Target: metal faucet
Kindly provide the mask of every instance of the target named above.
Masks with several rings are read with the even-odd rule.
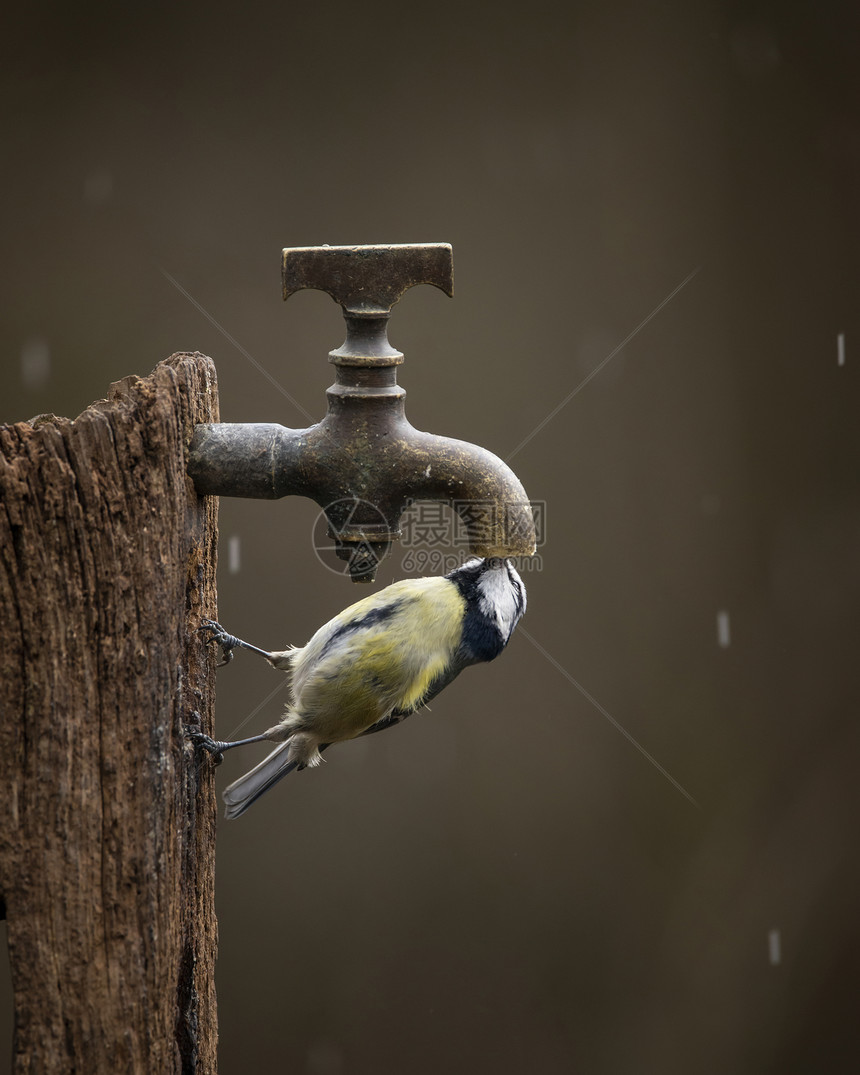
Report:
[[[311,497],[325,512],[338,556],[347,561],[353,581],[372,583],[378,564],[400,533],[400,516],[413,501],[447,501],[464,522],[471,552],[479,557],[532,555],[535,549],[535,526],[528,498],[516,475],[495,455],[471,443],[417,431],[405,418],[405,390],[396,383],[396,371],[405,356],[390,345],[386,331],[392,308],[408,288],[425,282],[453,295],[452,248],[448,243],[290,248],[283,250],[283,299],[304,288],[323,290],[342,306],[346,327],[346,342],[328,355],[336,370],[336,382],[327,390],[328,412],[315,426],[295,430],[274,423],[197,424],[191,443],[188,469],[199,494],[275,499],[290,494]]]

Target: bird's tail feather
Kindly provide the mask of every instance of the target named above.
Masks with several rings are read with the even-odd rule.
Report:
[[[248,807],[276,783],[295,769],[300,764],[298,760],[289,761],[290,740],[282,743],[256,766],[225,789],[223,799],[227,805],[226,816],[229,820],[238,817],[246,811]]]

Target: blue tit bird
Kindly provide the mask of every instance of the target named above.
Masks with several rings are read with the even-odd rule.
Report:
[[[210,632],[208,642],[220,645],[226,664],[237,646],[260,654],[275,667],[291,673],[291,699],[280,722],[258,736],[231,742],[216,741],[197,731],[190,733],[194,742],[216,756],[237,746],[266,740],[280,743],[267,757],[224,791],[228,819],[238,817],[257,799],[292,770],[318,766],[323,752],[329,745],[390,728],[435,697],[469,665],[494,660],[506,646],[526,607],[526,591],[518,573],[507,558],[471,559],[445,576],[417,578],[397,582],[347,608],[318,630],[304,647],[291,647],[283,651],[265,651],[228,634],[219,624],[206,620],[200,629]]]

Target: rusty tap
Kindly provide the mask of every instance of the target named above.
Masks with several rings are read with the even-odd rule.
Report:
[[[342,306],[346,327],[346,341],[328,355],[336,370],[336,382],[327,390],[328,412],[320,422],[306,429],[290,429],[275,423],[198,424],[191,443],[189,471],[198,493],[273,499],[292,494],[311,497],[326,513],[330,534],[354,581],[373,581],[377,565],[400,534],[400,515],[414,501],[441,500],[450,503],[464,521],[471,551],[478,556],[532,555],[536,544],[532,511],[520,481],[498,457],[474,444],[418,431],[405,418],[405,390],[397,384],[396,373],[405,356],[389,344],[387,330],[391,309],[408,288],[425,282],[453,294],[452,250],[449,244],[389,245],[291,248],[283,251],[283,299],[304,288],[323,290]]]

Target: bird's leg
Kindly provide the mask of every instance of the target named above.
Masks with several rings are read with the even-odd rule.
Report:
[[[216,764],[220,764],[223,759],[223,752],[236,747],[263,741],[271,741],[267,733],[264,733],[244,739],[235,741],[218,741],[195,729],[188,728],[187,734],[194,744],[212,754]]]
[[[259,654],[267,659],[271,659],[271,654],[236,637],[229,634],[219,623],[207,619],[202,621],[199,630],[212,632],[210,637],[206,639],[206,645],[214,643],[220,646],[223,659],[218,667],[228,664],[233,659],[233,649],[239,647],[244,648]]]

